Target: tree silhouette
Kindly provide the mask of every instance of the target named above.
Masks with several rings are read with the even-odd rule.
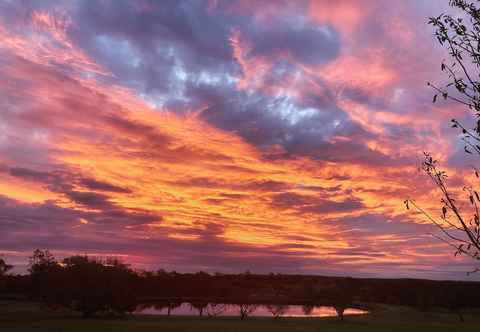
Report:
[[[208,305],[208,302],[206,301],[192,301],[191,303],[190,301],[191,308],[197,309],[199,316],[203,316],[203,314]]]
[[[6,263],[4,259],[0,257],[0,277],[1,277],[7,274],[13,267],[13,266]]]
[[[176,308],[180,307],[182,304],[182,302],[179,302],[169,301],[167,305],[167,315],[169,316],[171,315],[171,311],[175,309]]]
[[[115,258],[110,258],[103,261],[85,256],[75,256],[67,257],[60,264],[50,252],[36,249],[30,259],[30,274],[32,285],[32,296],[52,306],[64,306],[81,312],[84,317],[90,317],[99,312],[121,314],[135,311],[137,304],[137,281],[138,275],[127,266]]]
[[[452,127],[460,130],[465,152],[469,154],[480,154],[480,81],[478,80],[480,71],[480,10],[474,2],[462,0],[450,0],[450,6],[456,11],[461,11],[459,16],[444,13],[437,17],[431,17],[429,23],[435,28],[435,35],[440,45],[446,49],[450,56],[449,61],[442,62],[440,70],[447,75],[448,83],[440,86],[428,83],[435,91],[433,102],[437,102],[438,96],[454,103],[464,106],[468,113],[474,116],[474,126],[471,128],[456,119],[452,119]],[[436,237],[455,248],[455,255],[464,254],[476,259],[480,259],[480,215],[479,211],[480,197],[474,186],[466,184],[463,190],[466,204],[461,204],[458,192],[448,186],[446,172],[440,169],[437,162],[429,153],[425,153],[425,159],[420,167],[430,178],[441,193],[441,215],[437,218],[425,210],[412,199],[407,199],[405,203],[408,210],[411,206],[422,214],[440,230],[440,235]],[[480,178],[478,170],[474,169],[475,178]]]
[[[333,306],[337,314],[341,321],[345,320],[344,319],[344,314],[345,310],[353,305],[358,287],[353,278],[346,277],[348,278],[342,278],[337,281],[333,283],[326,289],[321,293],[325,299],[329,304]]]
[[[302,306],[302,311],[304,314],[305,315],[311,315],[313,312],[315,307],[313,305],[307,304]]]
[[[122,263],[117,258],[109,258],[104,261],[86,256],[73,256],[64,259],[62,263],[65,281],[65,296],[68,300],[68,303],[72,303],[72,308],[82,312],[85,317],[93,316],[96,312],[105,311],[120,314],[127,312],[133,312],[137,306],[135,285],[137,276],[127,265]]]
[[[36,249],[33,254],[29,259],[29,272],[33,275],[40,274],[44,272],[48,272],[58,267],[58,263],[53,255],[48,250],[44,250]]]
[[[13,266],[6,263],[4,259],[0,257],[0,293],[4,291],[6,289],[6,285],[5,276],[13,267]]]
[[[257,306],[258,305],[252,304],[248,304],[244,303],[246,304],[239,304],[240,316],[241,320],[243,320],[247,318],[256,310]]]
[[[268,305],[266,306],[268,310],[273,316],[275,319],[279,319],[282,316],[288,311],[289,307],[288,305],[278,304],[271,304],[273,305]]]
[[[29,269],[31,280],[30,295],[35,299],[40,300],[53,307],[60,305],[63,302],[62,297],[62,287],[64,284],[62,277],[62,268],[53,255],[47,250],[36,249],[33,254],[29,259]]]

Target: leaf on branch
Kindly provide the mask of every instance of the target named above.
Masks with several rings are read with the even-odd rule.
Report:
[[[435,94],[433,98],[433,103],[435,103],[437,99],[437,94]]]

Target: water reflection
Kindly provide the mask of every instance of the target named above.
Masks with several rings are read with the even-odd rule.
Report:
[[[135,314],[144,315],[166,315],[189,316],[237,316],[245,318],[250,316],[255,317],[325,317],[338,316],[334,307],[322,306],[278,305],[254,305],[216,304],[211,303],[202,305],[186,303],[179,303],[174,305],[141,305],[135,312]],[[365,314],[369,312],[359,309],[350,308],[345,310],[345,315],[356,315]]]

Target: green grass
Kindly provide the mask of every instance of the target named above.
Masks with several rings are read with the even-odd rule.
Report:
[[[149,331],[174,332],[190,331],[207,332],[220,331],[224,332],[259,331],[296,331],[300,332],[307,331],[353,331],[357,332],[368,331],[385,331],[389,332],[402,331],[412,332],[419,331],[479,331],[480,321],[480,315],[475,313],[464,314],[466,323],[460,323],[457,316],[449,313],[435,312],[422,313],[409,308],[393,307],[386,307],[371,314],[362,316],[348,316],[343,323],[336,318],[283,318],[276,320],[269,318],[253,318],[243,321],[235,317],[179,317],[143,316],[120,319],[82,319],[67,312],[51,312],[32,304],[24,304],[0,303],[0,331],[25,332],[86,332],[109,331],[121,332],[126,331],[145,332]]]

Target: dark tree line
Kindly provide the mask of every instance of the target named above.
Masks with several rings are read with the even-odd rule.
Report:
[[[260,305],[265,305],[275,318],[282,316],[289,305],[302,305],[307,313],[317,306],[333,306],[342,321],[346,308],[368,308],[368,303],[377,303],[412,306],[424,311],[434,308],[444,308],[456,313],[463,320],[462,309],[479,307],[480,282],[438,281],[407,279],[358,279],[352,278],[273,274],[261,275],[248,273],[236,274],[182,273],[161,271],[154,272],[134,271],[131,267],[115,258],[101,259],[84,256],[72,256],[59,261],[47,251],[36,250],[31,257],[29,275],[9,275],[5,273],[12,268],[1,259],[0,264],[0,298],[20,298],[44,302],[52,308],[68,308],[80,312],[85,318],[99,314],[118,315],[128,313],[142,307],[166,308],[168,313],[183,303],[189,303],[202,316],[216,316],[226,309],[221,304],[234,304],[238,306],[241,319],[247,318]]]

